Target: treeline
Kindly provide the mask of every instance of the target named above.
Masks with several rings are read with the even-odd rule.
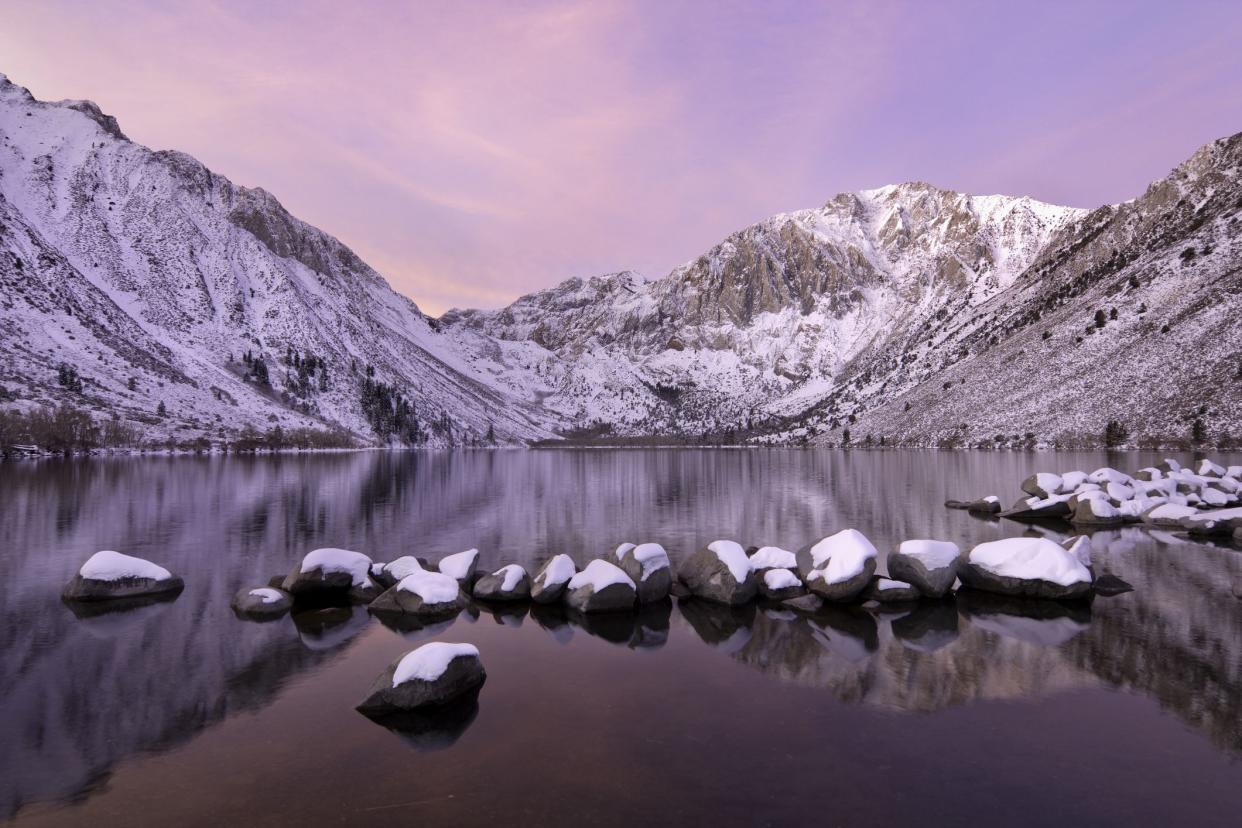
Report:
[[[306,428],[285,429],[278,425],[261,432],[247,425],[235,439],[212,439],[202,436],[183,441],[145,441],[139,430],[121,421],[110,419],[96,420],[87,412],[69,405],[40,407],[25,411],[0,408],[0,456],[24,456],[32,448],[42,453],[73,455],[104,449],[247,452],[299,449],[348,449],[358,447],[353,436],[341,430]]]

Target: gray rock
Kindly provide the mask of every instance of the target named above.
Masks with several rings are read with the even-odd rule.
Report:
[[[645,543],[629,549],[619,547],[616,554],[617,564],[634,582],[637,588],[638,602],[643,604],[661,601],[668,597],[672,581],[671,569],[667,554],[661,544]]]
[[[468,598],[460,588],[454,598],[448,601],[426,601],[417,592],[407,589],[402,589],[399,585],[388,589],[371,602],[368,608],[372,613],[380,614],[384,613],[403,614],[425,618],[433,618],[454,615],[461,611],[468,603]]]
[[[561,600],[567,588],[568,581],[577,571],[573,561],[567,555],[561,554],[555,556],[544,564],[538,571],[532,581],[530,592],[531,600],[538,604],[552,604]],[[548,583],[551,576],[552,582]]]
[[[964,556],[959,566],[959,577],[964,584],[974,589],[1009,596],[1061,600],[1085,597],[1091,591],[1091,584],[1086,582],[1077,582],[1067,586],[1040,579],[1015,578],[997,575],[979,566],[970,563],[968,558]]]
[[[766,570],[758,576],[758,585],[760,593],[764,598],[773,601],[784,601],[806,595],[808,591],[795,573],[787,569],[774,568]]]
[[[1103,573],[1094,579],[1092,586],[1095,593],[1105,597],[1111,597],[1133,591],[1133,586],[1119,577],[1111,573]]]
[[[829,583],[821,577],[812,576],[816,569],[811,550],[825,538],[803,546],[796,554],[799,573],[808,589],[825,600],[831,602],[846,602],[856,599],[868,585],[876,569],[876,559],[872,557],[866,559],[858,573],[845,580],[833,583]]]
[[[625,573],[613,564],[603,560],[597,560],[589,563],[567,586],[565,601],[568,607],[581,613],[629,611],[637,604],[637,592]],[[622,580],[611,582],[614,576],[619,576]]]
[[[889,553],[888,566],[890,574],[893,579],[909,583],[923,595],[932,598],[941,598],[949,592],[957,578],[960,556],[954,559],[950,564],[942,566],[933,566],[924,557],[916,554],[904,554],[900,550]]]
[[[251,618],[260,619],[278,618],[287,613],[294,603],[290,594],[282,590],[269,587],[263,588],[252,588],[248,587],[240,590],[235,594],[231,602],[231,607],[237,614]]]
[[[468,591],[480,575],[478,568],[479,551],[475,548],[462,552],[445,556],[437,563],[436,570],[457,579],[462,586]]]
[[[1021,490],[1032,496],[1044,499],[1056,495],[1059,488],[1060,478],[1056,475],[1046,475],[1041,473],[1037,473],[1025,479],[1020,486]],[[1045,477],[1050,483],[1055,482],[1056,485],[1051,485],[1047,487],[1039,485],[1041,482],[1040,477]]]
[[[693,596],[707,600],[730,605],[744,604],[754,599],[758,591],[758,583],[744,550],[739,545],[729,541],[717,541],[701,548],[686,560],[679,569],[679,578]],[[739,554],[745,565],[745,573],[740,582],[717,552],[710,547],[722,543],[732,544],[726,553],[735,557]]]
[[[999,512],[999,516],[1018,521],[1066,520],[1072,515],[1067,496],[1055,496],[1041,505],[1033,506],[1027,503],[1025,499],[1020,500],[1008,510]]]
[[[907,582],[874,575],[859,596],[863,601],[877,601],[881,603],[898,603],[916,601],[921,597],[921,591]]]
[[[365,583],[355,585],[353,576],[350,572],[333,569],[326,570],[318,566],[302,572],[303,562],[296,563],[279,587],[293,596],[295,600],[304,597],[326,599],[344,599],[354,603],[370,603],[382,592],[382,588],[371,579],[369,574],[370,564],[367,565],[368,574],[365,578]]]
[[[393,686],[394,676],[403,660],[437,644],[432,642],[394,661],[374,682],[366,697],[356,708],[368,716],[380,716],[438,707],[445,707],[472,694],[476,694],[486,680],[486,673],[478,655],[457,655],[450,660],[445,670],[439,677],[429,680],[414,678]]]
[[[490,601],[522,601],[530,599],[531,589],[531,579],[524,569],[516,564],[510,564],[495,572],[484,575],[477,580],[473,587],[473,595],[476,599]],[[507,590],[505,584],[507,579],[513,582]]]
[[[62,598],[68,601],[90,602],[95,601],[107,601],[179,593],[184,589],[184,581],[177,576],[161,580],[146,578],[125,578],[113,580],[97,580],[84,578],[80,575],[75,575],[62,591]]]

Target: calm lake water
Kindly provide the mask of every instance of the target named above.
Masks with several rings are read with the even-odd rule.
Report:
[[[1072,608],[959,599],[890,613],[837,608],[811,620],[760,607],[733,611],[687,602],[576,626],[553,610],[464,613],[452,622],[416,631],[392,631],[359,609],[316,612],[263,624],[236,620],[228,602],[239,587],[263,584],[317,546],[342,546],[385,561],[409,553],[433,558],[477,545],[486,565],[517,562],[533,567],[562,551],[582,564],[626,540],[663,542],[675,559],[718,537],[791,548],[846,527],[859,528],[884,553],[905,538],[940,538],[965,546],[1026,531],[1019,523],[987,521],[941,507],[945,498],[998,493],[1009,504],[1027,473],[1114,465],[1130,471],[1160,459],[1145,453],[985,453],[764,450],[586,450],[324,455],[257,458],[130,458],[0,465],[0,820],[22,825],[255,825],[383,824],[648,825],[655,824],[1238,825],[1242,812],[1242,605],[1230,588],[1242,575],[1242,551],[1135,528],[1094,533],[1097,568],[1130,580],[1135,592]],[[353,711],[376,675],[398,655],[427,640],[475,642],[489,674],[476,710],[417,735],[390,732]],[[85,558],[102,547],[151,558],[185,577],[187,587],[175,602],[80,619],[58,599],[59,590]]]

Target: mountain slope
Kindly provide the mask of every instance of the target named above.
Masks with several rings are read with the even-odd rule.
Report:
[[[0,76],[0,283],[4,287],[0,321],[0,385],[24,402],[76,402],[138,424],[149,437],[236,434],[242,426],[337,427],[374,438],[359,398],[368,365],[375,379],[407,394],[429,444],[481,437],[492,427],[499,440],[550,437],[551,418],[488,384],[444,342],[430,321],[342,243],[293,217],[266,191],[236,186],[182,153],[152,151],[127,140],[114,121],[89,102],[42,103]],[[81,378],[81,392],[57,384],[57,364],[71,365]],[[248,353],[267,368],[268,384],[259,382]],[[156,417],[157,402],[164,402],[168,417]]]

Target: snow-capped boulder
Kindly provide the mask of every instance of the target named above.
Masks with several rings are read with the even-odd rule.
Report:
[[[605,555],[603,559],[616,565],[620,566],[622,558],[630,551],[638,545],[631,542],[623,542],[618,545],[613,552]]]
[[[1076,496],[1073,511],[1070,520],[1077,525],[1115,525],[1125,522],[1125,517],[1119,509],[1111,503],[1107,497],[1088,497]]]
[[[759,548],[749,556],[751,567],[756,573],[761,575],[764,571],[772,569],[793,569],[797,566],[795,553],[776,546],[765,546]]]
[[[787,568],[768,568],[763,571],[759,578],[759,589],[764,598],[775,601],[782,601],[803,595],[807,592],[801,580],[795,572]]]
[[[750,561],[741,545],[731,540],[716,540],[701,548],[686,560],[679,570],[679,578],[687,587],[692,595],[707,600],[730,605],[745,604],[754,598],[758,590],[758,580],[750,565]]]
[[[668,596],[672,581],[670,560],[664,547],[657,543],[643,543],[624,549],[620,546],[616,553],[619,562],[618,566],[627,574],[636,585],[639,603],[650,603],[662,600]]]
[[[378,596],[380,589],[370,577],[372,562],[368,556],[354,551],[334,548],[320,548],[309,553],[291,571],[286,577],[281,588],[295,597],[318,595],[334,595],[365,603]]]
[[[1204,477],[1214,477],[1218,478],[1226,476],[1227,469],[1215,463],[1209,459],[1204,458],[1200,463],[1196,471],[1197,474]]]
[[[1029,495],[1042,499],[1058,494],[1062,491],[1062,479],[1059,475],[1041,472],[1033,475],[1023,481],[1020,488]]]
[[[1153,467],[1146,467],[1137,471],[1134,476],[1136,481],[1149,482],[1153,482],[1158,481],[1164,478],[1164,472],[1160,469]]]
[[[888,560],[889,573],[893,579],[909,583],[925,596],[933,598],[942,597],[950,591],[957,577],[960,548],[952,542],[932,540],[909,540],[901,543],[897,551],[890,554]]]
[[[1019,537],[978,544],[960,560],[959,577],[964,584],[973,588],[1006,595],[1058,599],[1084,597],[1091,589],[1092,574],[1075,553],[1046,538]]]
[[[946,508],[965,510],[975,514],[996,514],[1003,511],[999,497],[995,495],[989,495],[973,501],[946,500],[945,504]]]
[[[257,619],[266,619],[282,617],[292,606],[293,600],[291,595],[283,590],[270,587],[260,587],[256,588],[244,588],[235,593],[230,605],[237,615]]]
[[[357,707],[360,712],[375,717],[445,706],[477,693],[487,678],[475,645],[460,643],[430,642],[408,653],[395,661],[375,680],[366,697]]]
[[[1104,486],[1109,483],[1132,484],[1132,479],[1129,475],[1109,467],[1103,467],[1091,473],[1088,477],[1088,481]]]
[[[872,578],[861,594],[861,599],[887,603],[895,603],[917,601],[921,594],[919,590],[911,584],[907,582],[878,575]]]
[[[584,569],[573,576],[567,583],[565,601],[570,608],[584,613],[632,610],[637,601],[637,587],[633,580],[615,564],[598,558],[590,562]]]
[[[1167,476],[1172,473],[1182,471],[1182,467],[1179,462],[1171,458],[1167,458],[1157,465],[1157,469]]]
[[[1201,500],[1207,506],[1214,508],[1222,508],[1237,500],[1229,494],[1215,487],[1206,487],[1200,491]]]
[[[999,516],[1016,520],[1031,520],[1068,519],[1071,514],[1071,510],[1068,501],[1076,495],[1071,494],[1055,495],[1045,498],[1032,497],[1020,500],[1009,510],[1001,512]]]
[[[370,604],[369,609],[376,613],[399,613],[422,617],[438,617],[457,614],[466,604],[466,598],[457,580],[445,574],[420,569],[411,573],[378,597]]]
[[[531,583],[529,576],[522,566],[515,564],[509,564],[492,573],[484,575],[477,580],[473,587],[473,596],[477,599],[493,601],[515,601],[526,600],[530,597]]]
[[[1080,471],[1065,472],[1061,476],[1061,493],[1073,492],[1083,485],[1089,482],[1087,473]]]
[[[1165,503],[1148,510],[1141,515],[1143,523],[1156,526],[1179,527],[1182,518],[1199,514],[1199,510],[1187,505],[1180,505],[1172,503]]]
[[[1200,512],[1193,515],[1183,517],[1178,521],[1180,526],[1192,535],[1217,536],[1230,536],[1237,528],[1242,527],[1242,508],[1209,510]]]
[[[183,580],[164,568],[146,560],[105,549],[94,554],[81,566],[78,572],[62,591],[62,598],[73,601],[98,601],[167,594],[181,591],[184,586]]]
[[[409,575],[416,571],[429,569],[429,563],[424,559],[413,556],[403,556],[387,563],[374,563],[371,568],[371,577],[384,588],[389,588]]]
[[[576,566],[568,554],[558,554],[549,559],[538,571],[532,581],[530,592],[531,599],[538,604],[550,604],[559,601],[565,593],[568,583],[577,572]]]
[[[877,552],[868,539],[857,530],[847,529],[805,546],[796,553],[799,573],[809,590],[829,601],[848,601],[857,597],[868,584],[875,572]]]
[[[479,574],[477,568],[479,553],[479,549],[473,548],[465,551],[446,556],[439,561],[437,568],[439,572],[457,580],[464,588],[468,589],[472,587]]]

